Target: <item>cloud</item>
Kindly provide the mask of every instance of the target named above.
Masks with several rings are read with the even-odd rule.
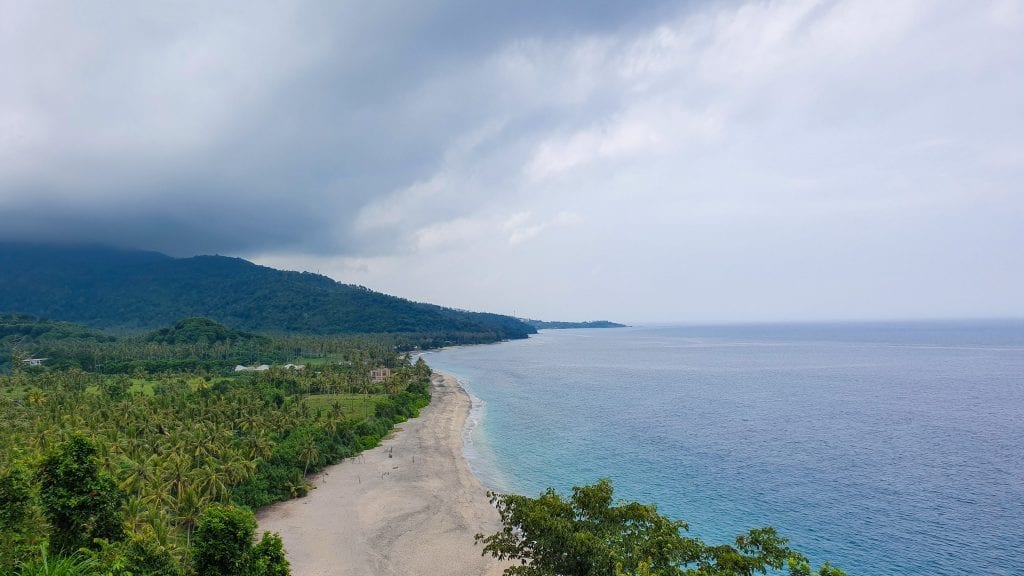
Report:
[[[640,122],[616,121],[609,127],[583,130],[562,138],[557,137],[541,143],[535,155],[526,168],[528,178],[534,181],[540,181],[577,168],[586,167],[594,162],[613,161],[652,152],[664,140],[656,127]]]
[[[513,246],[520,244],[537,237],[547,229],[554,227],[569,226],[581,223],[582,219],[579,215],[571,212],[560,212],[555,217],[548,220],[536,221],[529,212],[522,212],[511,215],[503,224],[502,228],[509,234],[508,243]]]
[[[1018,184],[1024,177],[1022,12],[1015,2],[795,1],[623,4],[595,7],[593,3],[435,4],[252,3],[243,11],[224,4],[140,5],[107,10],[43,2],[3,4],[0,31],[0,66],[11,80],[0,99],[0,238],[94,241],[188,254],[216,252],[242,255],[285,267],[310,269],[411,297],[454,305],[553,317],[566,314],[596,318],[611,302],[625,319],[742,318],[1023,313],[1015,296],[1024,281],[1015,271],[1024,205]],[[953,270],[968,272],[985,285],[942,278]],[[436,278],[443,268],[458,281]]]
[[[0,235],[9,238],[98,241],[160,249],[179,254],[286,249],[319,253],[389,251],[392,247],[368,237],[381,215],[382,196],[415,189],[417,182],[435,180],[429,173],[489,124],[490,109],[466,102],[475,95],[460,75],[503,46],[527,34],[548,35],[618,28],[658,8],[601,8],[529,2],[506,6],[470,7],[454,2],[422,7],[384,1],[370,6],[339,2],[249,3],[243,11],[234,5],[191,2],[175,5],[79,6],[44,1],[30,3],[4,2],[0,39],[0,68],[5,70],[5,89],[0,96],[0,214],[8,223]]]

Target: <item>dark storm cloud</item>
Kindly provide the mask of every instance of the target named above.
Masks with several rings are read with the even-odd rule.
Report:
[[[415,183],[436,168],[453,139],[492,113],[496,87],[470,84],[478,63],[514,39],[569,36],[640,25],[666,9],[654,3],[527,2],[505,3],[351,3],[327,2],[166,5],[151,3],[122,5],[43,3],[6,3],[0,58],[7,87],[0,101],[0,238],[100,242],[162,250],[175,254],[291,250],[315,253],[387,251],[387,238],[365,239],[350,232],[359,213],[370,201]]]

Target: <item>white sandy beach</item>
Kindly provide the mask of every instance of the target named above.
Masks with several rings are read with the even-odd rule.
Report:
[[[400,430],[379,447],[331,467],[310,479],[315,488],[306,497],[269,506],[258,513],[259,531],[267,530],[281,533],[294,576],[341,576],[345,575],[410,576],[444,574],[454,576],[498,576],[505,565],[481,554],[482,545],[474,545],[474,535],[479,532],[492,533],[499,528],[499,516],[488,502],[485,489],[470,471],[462,453],[462,431],[471,406],[469,396],[452,376],[435,373],[432,379],[432,403],[416,418],[400,425]]]

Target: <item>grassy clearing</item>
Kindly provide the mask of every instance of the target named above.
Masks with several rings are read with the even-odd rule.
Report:
[[[387,394],[346,394],[319,394],[307,396],[304,400],[308,407],[312,409],[332,410],[336,403],[340,405],[341,411],[345,416],[354,417],[365,417],[372,414],[377,403],[387,399]]]
[[[305,365],[309,367],[318,367],[328,365],[347,365],[351,366],[349,359],[345,354],[329,354],[325,356],[315,357],[301,356],[289,361],[290,363],[300,365]]]

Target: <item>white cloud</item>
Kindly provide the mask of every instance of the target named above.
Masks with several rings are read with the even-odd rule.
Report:
[[[566,137],[558,137],[541,142],[534,157],[526,167],[526,174],[531,181],[539,181],[556,176],[564,172],[578,168],[584,168],[595,162],[614,161],[652,152],[665,140],[657,127],[640,121],[614,120],[611,125],[600,129],[589,129],[577,132]]]
[[[546,230],[555,227],[570,226],[582,223],[582,217],[575,213],[563,211],[558,213],[555,217],[545,220],[535,220],[530,212],[520,212],[512,215],[502,224],[502,228],[508,233],[508,242],[512,247],[537,237]]]
[[[980,275],[1003,274],[1013,255],[1007,245],[985,245],[981,261],[974,256],[992,235],[971,235],[972,223],[1024,210],[1013,181],[1024,174],[1020,138],[1008,135],[1004,122],[1024,129],[1013,101],[1024,96],[1024,84],[1012,70],[1023,62],[1020,39],[991,20],[986,9],[957,4],[871,1],[751,3],[712,6],[634,34],[518,42],[482,66],[499,65],[499,93],[523,98],[502,111],[511,127],[543,117],[544,127],[522,134],[505,158],[519,163],[521,179],[509,180],[506,162],[501,172],[479,171],[493,161],[485,154],[443,172],[450,182],[469,182],[489,195],[471,202],[473,214],[513,213],[502,225],[508,247],[487,244],[495,257],[487,268],[520,266],[547,280],[544,287],[518,286],[536,302],[538,316],[557,316],[568,288],[549,279],[569,275],[600,284],[570,297],[580,317],[597,317],[609,302],[631,301],[626,317],[730,319],[999,314],[1015,310],[1005,291],[964,300],[961,286],[946,288],[933,282],[953,262]],[[588,214],[568,231],[534,214],[582,207]],[[1003,218],[992,225],[1024,242]],[[950,245],[942,236],[960,233],[962,242]],[[926,259],[909,264],[900,252]],[[1006,284],[1020,286],[1024,280],[1015,274]],[[632,292],[643,297],[607,298]],[[513,286],[505,276],[496,285]]]
[[[421,252],[428,252],[444,248],[451,248],[472,243],[487,232],[488,228],[487,223],[479,219],[465,218],[460,218],[454,220],[433,224],[420,229],[415,232],[415,250]]]

